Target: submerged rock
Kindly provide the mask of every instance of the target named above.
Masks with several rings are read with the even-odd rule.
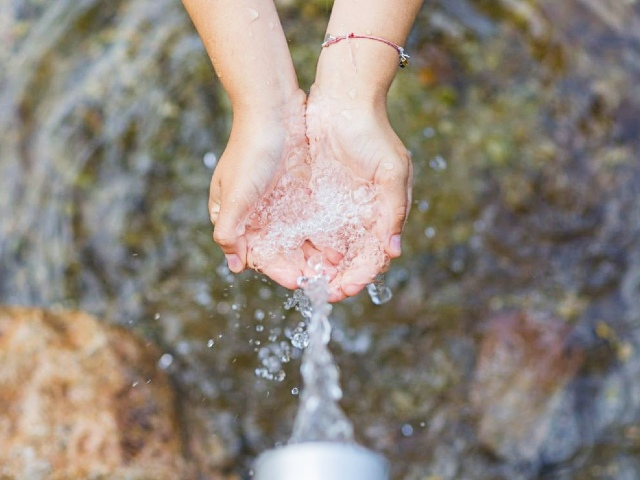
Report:
[[[42,309],[0,307],[0,477],[32,480],[82,478],[179,479],[197,478],[197,468],[186,458],[183,432],[179,420],[176,395],[166,374],[156,366],[159,355],[155,349],[121,328],[103,326],[90,316],[79,312],[50,312]],[[201,478],[224,478],[210,475]]]
[[[499,315],[490,321],[487,333],[482,343],[471,393],[471,399],[479,418],[477,432],[480,442],[498,456],[514,464],[528,465],[535,469],[539,465],[567,460],[581,445],[579,427],[568,384],[573,378],[584,360],[581,349],[571,346],[569,340],[570,328],[559,319],[517,312]]]

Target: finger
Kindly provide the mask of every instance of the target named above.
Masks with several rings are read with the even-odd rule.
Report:
[[[344,259],[344,255],[338,251],[329,247],[324,247],[323,252],[324,256],[328,262],[332,265],[336,266]]]
[[[343,291],[338,287],[335,287],[330,290],[330,294],[328,300],[331,303],[335,303],[343,300],[347,297]]]
[[[392,258],[398,258],[401,253],[401,236],[411,205],[411,196],[413,177],[413,168],[407,151],[395,165],[406,165],[402,168],[390,167],[393,163],[382,163],[376,174],[376,182],[381,188],[383,195],[382,201],[385,208],[386,221],[380,222],[376,228],[376,233],[383,243],[386,253]]]
[[[371,283],[384,266],[380,262],[372,261],[371,254],[365,251],[353,260],[348,270],[343,273],[339,279],[341,292],[346,296],[355,296],[368,285],[367,284]]]
[[[213,239],[220,247],[224,253],[230,270],[235,273],[241,272],[246,267],[247,253],[247,246],[244,223],[246,215],[245,208],[238,202],[231,201],[223,203],[221,199],[222,190],[219,181],[214,173],[211,184],[209,202],[209,208],[210,220],[214,226]]]
[[[286,259],[278,262],[275,262],[262,270],[262,272],[274,281],[282,286],[291,290],[298,288],[298,280],[303,274],[302,268],[287,263]]]

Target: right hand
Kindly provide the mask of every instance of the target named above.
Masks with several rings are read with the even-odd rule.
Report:
[[[308,146],[305,131],[305,110],[306,96],[300,89],[281,107],[267,109],[263,112],[254,108],[246,112],[234,112],[234,121],[229,141],[216,167],[211,181],[209,203],[210,219],[214,226],[213,238],[224,252],[230,271],[238,273],[247,267],[254,268],[248,246],[251,242],[251,232],[247,232],[246,223],[257,202],[272,189],[284,173],[304,164],[308,154]],[[302,275],[305,265],[294,265],[281,257],[260,270],[284,287],[295,289],[297,278]]]

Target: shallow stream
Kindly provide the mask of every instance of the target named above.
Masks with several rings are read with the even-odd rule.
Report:
[[[404,235],[404,253],[386,276],[395,298],[382,306],[373,305],[366,293],[333,307],[331,348],[340,369],[344,410],[353,423],[357,442],[384,454],[391,461],[394,480],[640,479],[640,33],[640,3],[636,0],[427,0],[407,44],[413,65],[399,73],[388,100],[392,122],[414,157],[415,174],[414,205]],[[159,343],[165,353],[160,364],[172,373],[183,395],[199,403],[207,414],[203,425],[226,441],[226,469],[248,479],[251,461],[257,454],[289,439],[298,403],[300,350],[290,345],[302,315],[283,306],[290,293],[252,272],[231,276],[212,240],[206,207],[211,169],[223,149],[230,125],[229,105],[180,2],[168,0],[14,0],[0,3],[0,241],[0,303],[79,308],[128,327]],[[303,88],[309,87],[328,14],[328,0],[278,2]],[[278,352],[277,380],[257,377],[263,346]]]

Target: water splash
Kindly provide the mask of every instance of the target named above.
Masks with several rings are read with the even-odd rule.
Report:
[[[303,355],[301,370],[304,383],[304,387],[300,396],[300,404],[289,443],[297,443],[311,441],[325,441],[354,442],[353,425],[337,403],[342,397],[342,391],[339,384],[339,372],[328,346],[331,335],[331,326],[328,319],[332,307],[328,302],[329,289],[327,277],[320,274],[303,282],[303,289],[311,307],[308,328],[308,344]]]
[[[391,289],[384,283],[384,274],[380,274],[375,277],[373,282],[367,285],[367,291],[373,303],[377,305],[381,305],[391,300],[393,295]]]

